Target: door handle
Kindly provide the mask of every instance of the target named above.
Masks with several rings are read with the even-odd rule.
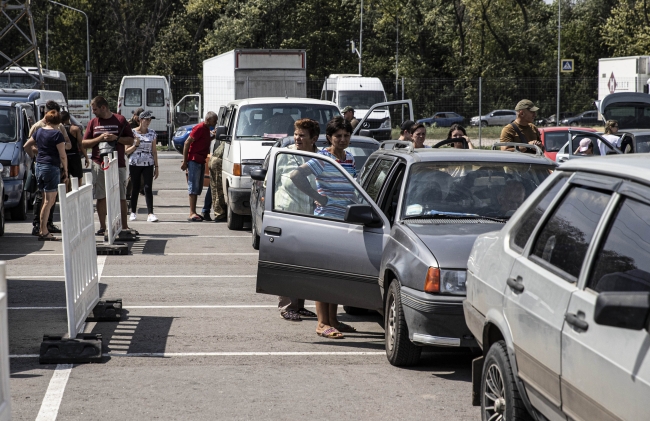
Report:
[[[516,293],[522,293],[524,290],[524,286],[521,281],[521,278],[516,278],[518,279],[512,278],[508,278],[507,281],[507,285]]]
[[[565,315],[565,319],[567,323],[576,328],[585,331],[588,329],[588,323],[582,319],[579,318],[576,314],[570,313],[566,313]]]
[[[270,235],[281,236],[282,229],[278,227],[267,226],[266,228],[265,226],[264,232],[265,234]]]

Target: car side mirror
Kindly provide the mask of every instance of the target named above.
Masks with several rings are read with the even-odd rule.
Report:
[[[362,129],[364,130],[360,130],[359,135],[362,136],[369,137],[373,137],[371,131],[366,129]]]
[[[598,295],[594,312],[594,321],[600,325],[616,327],[635,330],[645,329],[650,331],[649,314],[650,316],[650,292],[643,292],[636,291],[632,292],[602,292]]]
[[[227,127],[225,126],[217,126],[215,134],[216,139],[219,140],[227,140],[225,137],[225,136],[227,132]]]
[[[346,206],[347,208],[344,220],[345,222],[361,224],[371,226],[376,226],[381,223],[381,218],[378,217],[371,206],[367,204],[354,204]]]
[[[257,168],[250,170],[250,175],[251,179],[258,181],[264,181],[266,177],[267,171],[267,169]]]

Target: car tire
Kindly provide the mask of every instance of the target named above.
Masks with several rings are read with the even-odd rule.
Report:
[[[421,354],[422,348],[413,344],[409,338],[409,333],[401,302],[401,296],[399,282],[393,281],[389,287],[385,310],[385,345],[387,358],[391,365],[401,367],[413,366],[418,363]]]
[[[255,220],[256,219],[254,215],[253,214],[251,221],[252,244],[252,246],[255,250],[259,250],[260,242],[260,237],[261,236],[257,235],[257,230]]]
[[[344,310],[346,314],[355,316],[366,315],[369,313],[369,310],[361,308],[349,306],[343,306],[343,310]]]
[[[23,189],[18,205],[11,209],[11,216],[12,220],[18,220],[22,221],[26,220],[28,211],[27,206],[28,208],[27,199],[27,194]]]
[[[505,341],[501,340],[492,344],[485,358],[481,380],[481,417],[482,421],[497,419],[512,421],[532,421],[533,419],[527,411],[517,388],[511,365],[508,356]]]
[[[227,214],[227,226],[229,230],[241,230],[243,227],[244,218],[243,215],[239,215],[233,212],[231,207],[228,207]]]
[[[572,127],[576,127],[579,126],[578,122],[571,122],[569,125]]]

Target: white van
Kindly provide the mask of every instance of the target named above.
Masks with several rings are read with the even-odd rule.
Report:
[[[167,79],[163,76],[151,76],[141,75],[139,76],[123,76],[119,91],[117,113],[122,115],[129,120],[136,109],[141,107],[152,112],[155,117],[151,123],[150,128],[157,132],[159,142],[168,140],[173,118],[173,105],[172,94]]]
[[[386,95],[382,82],[377,78],[369,77],[365,77],[355,74],[332,74],[324,82],[321,95],[321,100],[328,100],[334,102],[342,110],[347,106],[352,106],[355,111],[355,118],[361,121],[372,105],[387,101]],[[391,139],[391,124],[390,113],[386,108],[382,110],[375,110],[364,123],[363,130],[370,130],[374,139],[378,140],[387,140]]]

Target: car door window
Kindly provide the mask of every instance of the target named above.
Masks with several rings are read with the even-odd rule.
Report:
[[[573,137],[572,142],[572,151],[574,154],[580,145],[580,142],[584,139],[589,139],[593,146],[593,156],[600,156],[601,154],[600,146],[602,142],[599,137],[595,135],[583,134],[578,134]],[[606,150],[613,152],[613,151],[607,144],[603,144]]]
[[[519,226],[511,237],[514,247],[523,250],[527,242],[535,227],[542,217],[548,207],[561,189],[566,183],[569,178],[565,176],[560,177],[555,179],[555,181],[545,193],[541,197],[536,205],[530,208],[522,219]]]
[[[386,184],[382,198],[381,208],[392,226],[395,219],[403,179],[406,166],[403,164],[397,167],[392,173],[390,180]]]
[[[360,171],[357,179],[359,184],[363,186],[366,179],[371,172],[371,170],[377,158],[375,157],[370,157],[363,166]]]
[[[288,153],[279,153],[276,155],[273,194],[274,199],[273,210],[279,212],[287,212],[300,215],[341,221],[345,219],[347,206],[353,204],[363,204],[367,203],[363,196],[354,183],[343,174],[340,169],[323,159]],[[323,204],[313,199],[314,192],[327,198],[327,202]]]
[[[576,186],[568,192],[557,207],[540,232],[533,247],[532,255],[554,268],[575,279],[579,275],[585,255],[599,221],[611,196],[607,193]]]
[[[394,161],[386,159],[382,159],[376,166],[376,168],[373,173],[370,177],[366,191],[373,200],[373,201],[377,202],[378,197],[385,180],[392,166]]]
[[[597,292],[610,291],[630,292],[635,291],[650,291],[650,205],[628,198],[619,205],[613,224],[610,228],[605,241],[597,255],[593,272],[586,286]]]

